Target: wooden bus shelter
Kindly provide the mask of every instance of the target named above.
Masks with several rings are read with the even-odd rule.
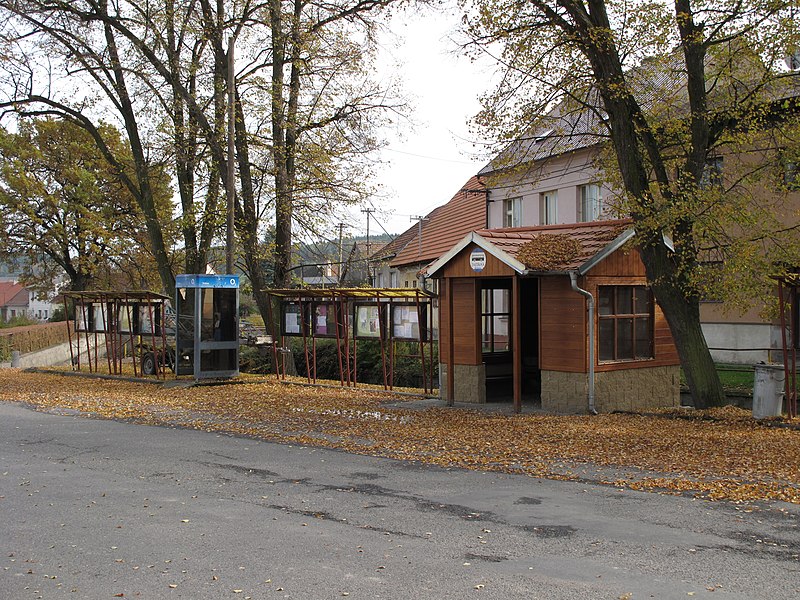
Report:
[[[629,242],[634,234],[629,221],[606,221],[576,224],[472,231],[427,269],[428,276],[440,279],[440,354],[443,396],[450,403],[512,400],[518,413],[524,400],[540,404],[542,409],[563,413],[642,410],[679,404],[679,358],[665,319],[646,283],[645,271],[637,250]]]
[[[417,346],[417,352],[408,356],[420,359],[422,387],[426,393],[433,392],[433,349],[437,334],[437,317],[434,307],[435,294],[418,288],[331,288],[327,289],[270,289],[265,291],[268,296],[279,300],[280,314],[277,321],[274,315],[269,316],[274,328],[272,336],[285,349],[287,337],[302,338],[308,382],[317,382],[317,340],[322,339],[335,339],[341,386],[356,386],[358,381],[357,362],[359,341],[371,340],[379,343],[382,364],[384,389],[394,389],[394,362],[398,355],[398,344],[404,342]],[[276,376],[286,378],[286,361],[279,361],[277,344],[273,344],[273,358]]]
[[[97,291],[63,292],[65,315],[74,314],[75,345],[69,326],[68,332],[73,369],[81,370],[83,358],[90,372],[100,373],[101,364],[99,348],[104,347],[108,374],[123,374],[123,362],[128,356],[132,357],[134,377],[140,374],[154,374],[160,377],[165,377],[168,360],[166,333],[164,324],[165,310],[169,297],[154,292],[133,290],[119,292]]]

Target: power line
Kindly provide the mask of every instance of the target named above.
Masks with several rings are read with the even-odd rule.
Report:
[[[428,160],[433,160],[443,162],[448,162],[458,164],[469,165],[473,164],[478,161],[460,161],[451,159],[434,157],[425,155],[417,154],[409,152],[397,150],[389,148],[385,148],[384,150],[391,152]]]

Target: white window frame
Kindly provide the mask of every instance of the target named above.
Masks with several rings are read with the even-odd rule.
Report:
[[[558,223],[558,190],[550,190],[552,191],[543,192],[540,197],[540,225],[552,225]]]
[[[520,227],[522,224],[522,197],[516,197],[514,198],[508,198],[503,200],[503,227]]]
[[[582,222],[588,222],[598,220],[603,212],[601,188],[599,184],[592,183],[579,186],[579,220]],[[590,197],[589,191],[595,191],[594,197]]]

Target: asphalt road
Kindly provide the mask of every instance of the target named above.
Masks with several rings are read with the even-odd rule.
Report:
[[[161,598],[428,599],[462,598],[591,599],[691,598],[796,599],[800,592],[800,507],[776,504],[752,511],[729,504],[621,490],[586,482],[559,482],[509,475],[445,469],[326,450],[264,442],[196,431],[153,427],[34,412],[18,405],[0,403],[0,599],[55,598]]]

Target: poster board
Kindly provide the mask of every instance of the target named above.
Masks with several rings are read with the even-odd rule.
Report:
[[[384,306],[375,304],[355,304],[355,337],[365,339],[381,339],[381,310],[385,310]]]
[[[316,337],[335,337],[336,333],[336,314],[334,304],[329,302],[315,302],[313,305],[313,335]]]
[[[118,331],[121,333],[131,333],[135,331],[135,323],[138,312],[137,304],[122,304],[117,307],[117,315]]]
[[[152,304],[138,304],[138,329],[137,333],[140,335],[161,335],[159,323],[160,323],[160,306]]]
[[[298,302],[287,302],[282,304],[282,314],[281,325],[284,336],[301,336],[304,334],[302,313],[304,307]]]
[[[75,330],[78,332],[89,332],[93,331],[92,326],[94,323],[93,317],[94,305],[90,303],[88,304],[75,303]]]
[[[392,337],[397,340],[420,341],[421,331],[424,335],[425,327],[425,315],[426,307],[422,307],[421,311],[422,315],[418,314],[418,309],[416,304],[392,304]],[[420,316],[422,317],[422,323],[420,323]]]
[[[102,303],[93,304],[93,331],[100,333],[104,333],[110,330],[110,323],[109,323],[111,315],[109,313],[110,305]]]

